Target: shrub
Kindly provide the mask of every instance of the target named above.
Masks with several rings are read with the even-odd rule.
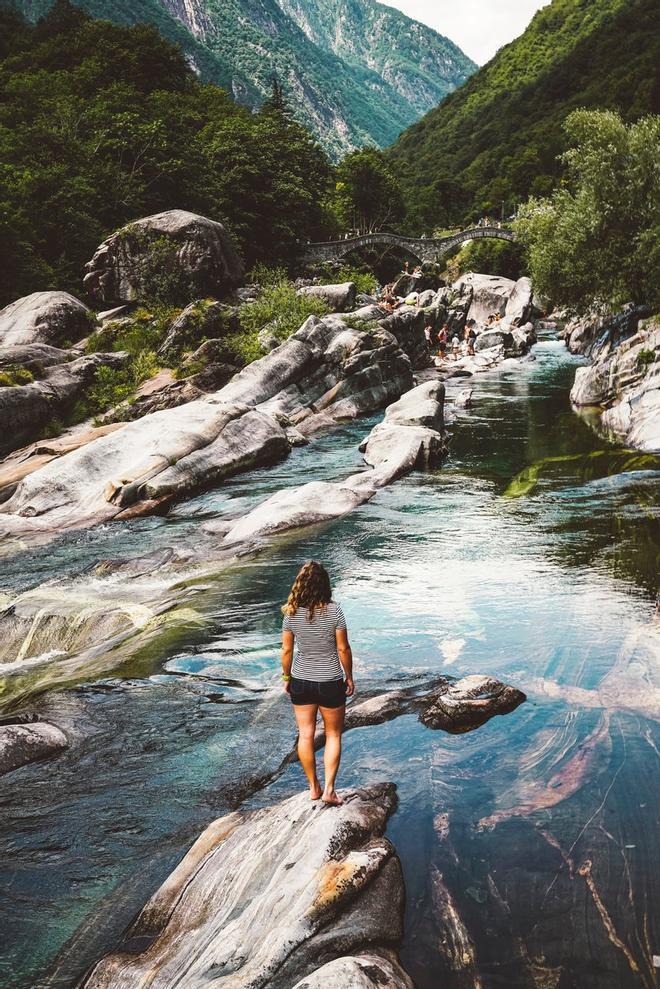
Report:
[[[241,334],[236,334],[227,339],[228,346],[242,365],[246,365],[263,356],[261,345],[258,339],[258,333],[254,331]]]
[[[337,271],[323,276],[322,283],[327,284],[351,282],[355,283],[358,294],[361,294],[373,296],[379,289],[379,283],[372,271],[364,270],[344,266]]]
[[[174,318],[180,314],[180,309],[164,306],[158,306],[151,309],[143,307],[137,310],[126,320],[109,322],[88,338],[85,348],[86,354],[126,351],[134,357],[145,351],[156,351],[162,343]]]
[[[257,300],[242,307],[240,315],[240,321],[245,334],[253,337],[268,324],[272,324],[273,334],[281,341],[286,339],[301,326],[310,315],[323,316],[330,312],[330,308],[323,300],[305,295],[297,295],[295,285],[287,279],[282,269],[277,269],[270,284],[263,285]],[[245,344],[250,353],[256,344]]]
[[[34,377],[33,373],[23,367],[19,366],[9,365],[0,371],[0,387],[13,387],[28,384],[34,381]]]
[[[638,353],[636,362],[638,371],[646,373],[650,365],[656,362],[656,351],[646,348]]]

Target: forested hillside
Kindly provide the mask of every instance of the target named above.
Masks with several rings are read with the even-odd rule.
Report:
[[[475,219],[484,214],[510,214],[529,194],[544,195],[555,185],[561,168],[556,156],[564,149],[563,123],[569,112],[578,107],[618,109],[626,120],[634,120],[660,106],[660,6],[656,0],[555,0],[537,13],[524,34],[503,49],[464,86],[402,135],[388,154],[406,190],[409,227],[416,231]]]
[[[155,25],[164,37],[180,46],[203,81],[214,81],[228,90],[238,102],[253,109],[259,107],[270,91],[273,76],[277,77],[290,99],[297,120],[314,131],[330,154],[335,157],[368,143],[386,147],[409,125],[470,74],[475,65],[454,45],[427,27],[400,15],[392,18],[389,9],[370,2],[369,30],[377,30],[377,22],[386,19],[391,48],[401,47],[403,67],[410,38],[414,38],[414,50],[409,54],[421,67],[413,99],[409,78],[383,64],[384,45],[379,45],[380,55],[370,60],[371,42],[357,36],[349,57],[310,37],[287,12],[287,4],[271,0],[78,0],[78,5],[93,16],[126,25],[143,22]],[[0,0],[11,3],[32,22],[52,8],[53,0]],[[363,30],[359,18],[354,30]]]
[[[285,260],[299,239],[317,235],[323,228],[321,206],[331,174],[328,160],[308,131],[268,104],[257,114],[237,105],[221,88],[201,84],[179,51],[149,26],[122,27],[88,17],[62,1],[38,26],[29,26],[10,11],[0,8],[0,242],[3,246],[3,263],[0,269],[0,306],[27,292],[54,287],[79,292],[83,265],[108,232],[138,217],[177,207],[226,220],[248,262]]]

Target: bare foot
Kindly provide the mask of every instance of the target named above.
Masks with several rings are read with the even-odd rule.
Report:
[[[322,800],[324,803],[335,806],[340,806],[344,803],[343,799],[338,796],[334,789],[323,792]]]
[[[323,792],[319,782],[317,780],[314,785],[310,785],[310,796],[312,801],[318,800],[321,796]]]

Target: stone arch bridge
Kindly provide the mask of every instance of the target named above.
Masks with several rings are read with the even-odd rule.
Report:
[[[464,230],[448,237],[436,239],[412,238],[389,232],[377,232],[340,240],[306,244],[301,251],[301,260],[307,263],[337,261],[355,250],[374,245],[389,245],[397,247],[409,254],[421,262],[435,262],[451,250],[466,241],[487,238],[492,238],[509,241],[515,241],[515,234],[511,230],[494,226],[484,226]]]

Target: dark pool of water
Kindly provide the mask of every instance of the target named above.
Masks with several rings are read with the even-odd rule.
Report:
[[[278,608],[301,561],[312,556],[326,562],[349,621],[358,682],[420,671],[491,674],[524,687],[534,679],[593,691],[652,616],[658,549],[657,465],[632,470],[624,454],[599,439],[570,409],[567,396],[577,363],[558,342],[544,341],[533,351],[537,359],[474,380],[474,408],[460,412],[453,426],[452,457],[439,471],[408,476],[344,519],[279,542],[224,576],[215,595],[212,625],[202,641],[161,655],[155,675],[138,683],[68,692],[71,721],[82,725],[81,737],[65,755],[5,777],[0,798],[2,984],[12,989],[71,986],[90,961],[116,943],[124,927],[204,825],[241,797],[241,776],[274,759],[294,738],[292,725],[270,716],[277,702]],[[408,898],[403,958],[420,989],[442,986],[651,987],[650,954],[660,953],[657,914],[660,898],[653,876],[653,839],[660,803],[652,784],[658,756],[658,727],[635,713],[611,710],[601,750],[575,789],[560,773],[603,722],[600,707],[540,699],[532,692],[526,706],[466,737],[430,732],[410,717],[346,736],[345,785],[391,778],[399,785],[400,806],[389,827],[405,870]],[[60,573],[80,572],[100,556],[126,556],[190,538],[201,519],[239,514],[278,488],[314,478],[336,479],[361,467],[357,444],[370,426],[364,421],[323,437],[271,470],[242,476],[175,509],[169,516],[98,529],[0,563],[0,587],[27,588]],[[536,802],[556,776],[567,797],[541,809],[503,818],[493,830],[479,828],[484,817]],[[462,969],[451,966],[448,902],[466,929]],[[269,801],[301,785],[295,765],[251,800]],[[229,703],[211,703],[200,683],[214,685]],[[578,873],[586,860],[593,864],[589,876]]]

